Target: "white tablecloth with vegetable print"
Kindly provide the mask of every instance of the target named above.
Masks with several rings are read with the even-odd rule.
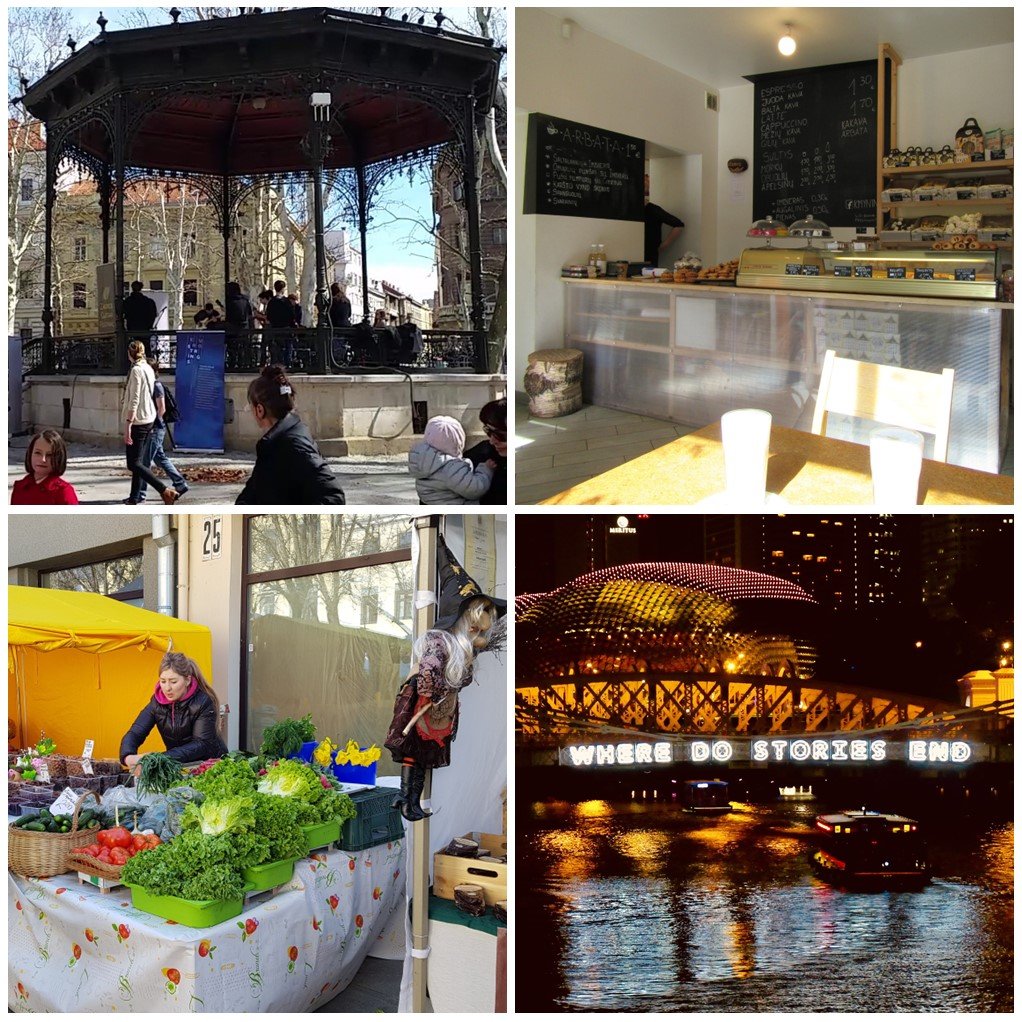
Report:
[[[311,1011],[332,998],[350,982],[398,904],[404,906],[405,873],[403,840],[357,852],[319,851],[296,863],[292,883],[247,899],[243,914],[205,930],[179,925],[133,909],[127,887],[103,893],[70,874],[46,880],[29,880],[9,873],[9,1008],[25,1012],[170,1012]]]

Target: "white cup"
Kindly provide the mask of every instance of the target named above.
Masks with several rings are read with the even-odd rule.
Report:
[[[772,417],[769,412],[757,409],[736,409],[721,416],[721,432],[724,451],[727,496],[730,500],[746,502],[751,505],[762,506],[766,501],[766,478]]]
[[[870,432],[870,461],[873,489],[874,505],[884,507],[918,504],[918,494],[924,439],[919,432],[897,427],[886,427]]]

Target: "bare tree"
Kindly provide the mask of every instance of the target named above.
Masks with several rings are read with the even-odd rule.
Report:
[[[34,82],[63,59],[64,40],[74,31],[77,23],[74,11],[60,6],[52,8],[9,8],[8,14],[8,333],[12,332],[16,319],[22,274],[32,278],[40,271],[42,264],[40,239],[45,215],[45,143],[39,122],[31,118],[20,102],[25,82]]]

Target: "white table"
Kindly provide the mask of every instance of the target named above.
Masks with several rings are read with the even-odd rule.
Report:
[[[174,924],[132,908],[127,887],[104,893],[69,874],[46,880],[29,880],[9,873],[8,937],[9,1008],[25,1012],[236,1012],[313,1011],[349,984],[397,905],[405,905],[405,842],[399,840],[359,852],[319,851],[297,863],[292,883],[247,899],[243,915],[204,930]]]

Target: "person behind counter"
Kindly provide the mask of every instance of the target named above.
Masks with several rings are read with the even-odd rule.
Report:
[[[650,202],[650,179],[647,173],[644,178],[645,205],[644,210],[644,261],[654,267],[661,265],[660,260],[661,253],[667,250],[680,235],[685,225],[680,219],[660,206]],[[671,228],[666,237],[661,240],[661,233],[663,225]]]
[[[199,761],[226,755],[228,749],[221,736],[222,725],[217,696],[194,661],[180,652],[168,652],[161,660],[159,678],[153,696],[122,739],[120,749],[120,761],[133,769],[141,758],[138,752],[155,725],[167,749],[167,755],[181,762]]]

